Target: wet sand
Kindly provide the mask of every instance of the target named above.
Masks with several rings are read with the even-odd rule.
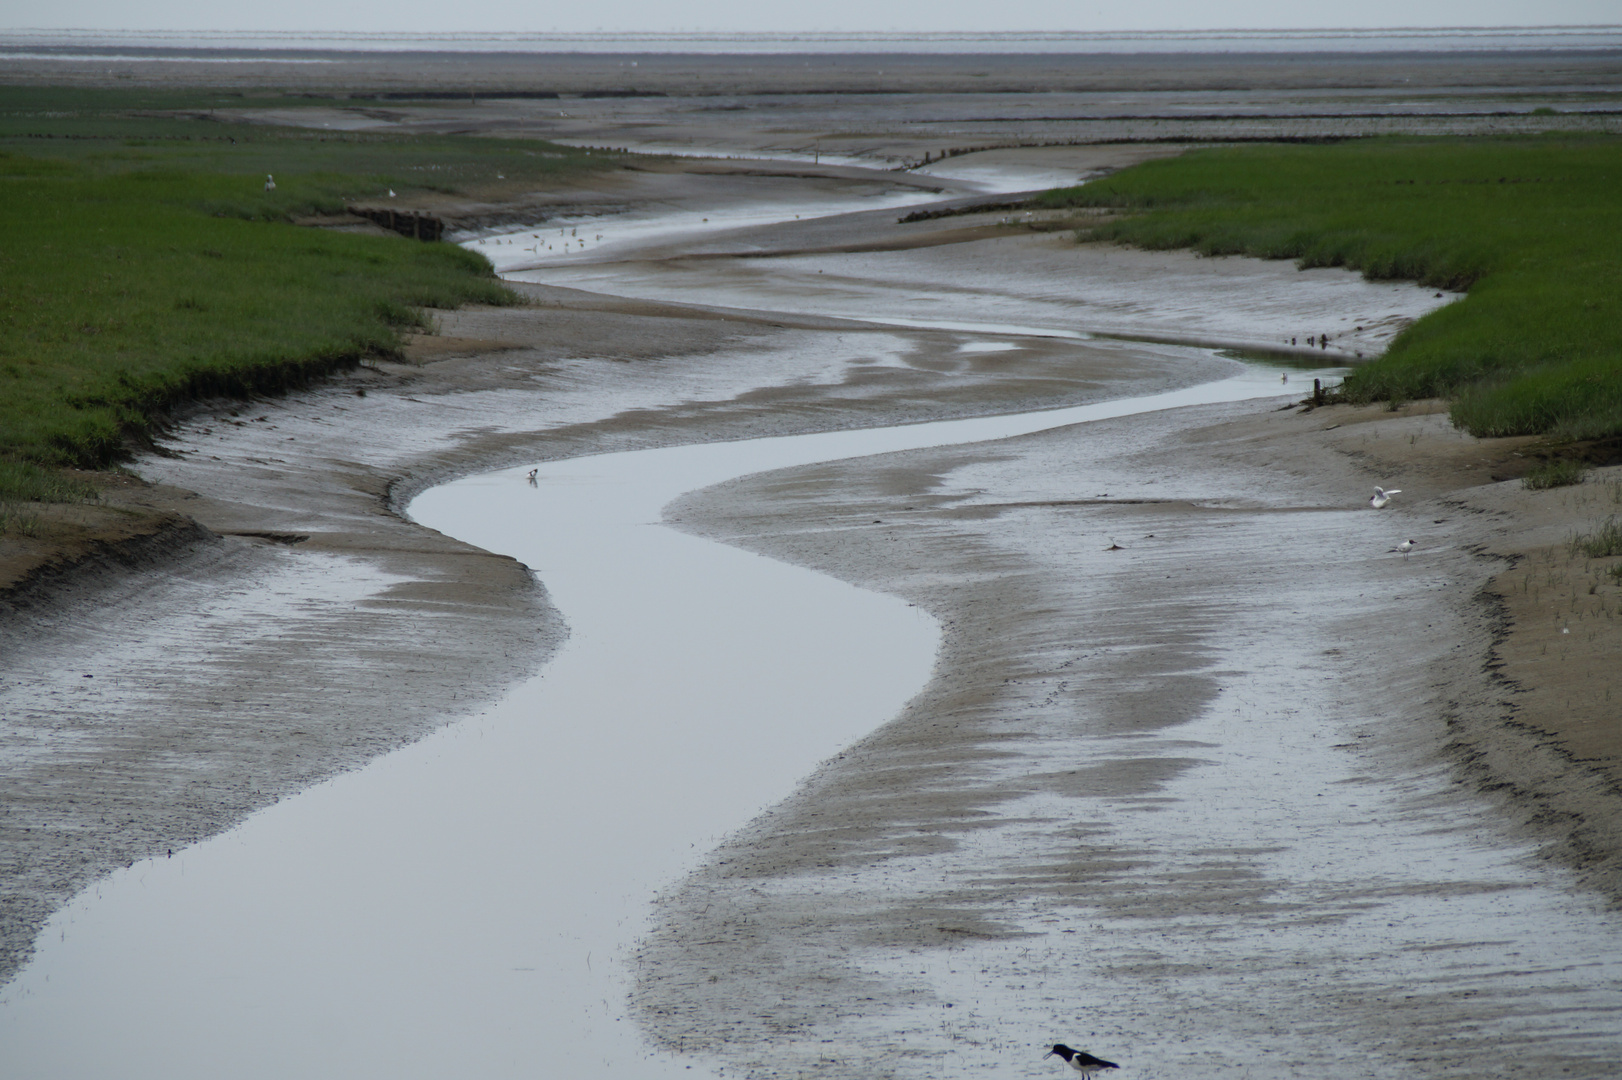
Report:
[[[638,1001],[665,1042],[709,1053],[746,1075],[925,1076],[1007,1066],[1052,1031],[1127,1056],[1156,1075],[1334,1076],[1353,1053],[1366,1075],[1497,1075],[1507,1045],[1530,1067],[1597,1078],[1616,1072],[1622,1019],[1608,990],[1616,961],[1617,850],[1603,838],[1620,805],[1615,787],[1513,718],[1526,666],[1498,665],[1508,627],[1484,593],[1508,561],[1492,555],[1550,525],[1514,482],[1474,485],[1469,474],[1494,458],[1430,411],[1260,409],[1243,406],[1192,410],[969,447],[888,456],[748,478],[682,499],[667,512],[681,527],[899,595],[932,612],[947,630],[934,680],[895,722],[825,765],[795,797],[753,823],[665,898],[663,925],[643,947]],[[1403,501],[1377,513],[1352,493],[1401,475]],[[1548,860],[1563,862],[1599,894],[1583,901]],[[1590,616],[1584,625],[1615,648],[1615,617]],[[1406,560],[1388,549],[1410,534],[1422,545]],[[1596,597],[1616,609],[1615,584]]]
[[[1524,492],[1524,441],[1479,442],[1453,433],[1434,409],[1207,412],[1113,430],[1107,445],[1053,434],[1002,447],[855,463],[703,493],[672,511],[682,526],[927,603],[949,630],[937,679],[898,721],[820,771],[792,801],[742,831],[692,880],[673,887],[645,951],[637,1003],[655,1037],[754,1075],[785,1067],[861,1076],[933,1067],[956,1047],[1002,1060],[1059,1033],[1144,1039],[1123,1017],[1078,1012],[1065,987],[1132,985],[1139,1001],[1221,1004],[1227,1030],[1261,1039],[1271,1003],[1242,1000],[1257,960],[1227,956],[1204,997],[1171,992],[1195,975],[1187,951],[1108,953],[1106,966],[1057,954],[975,953],[1025,942],[1007,899],[1051,936],[1114,920],[1245,926],[1281,903],[1339,926],[1382,903],[1367,881],[1347,880],[1297,906],[1290,874],[1235,840],[1200,851],[1191,865],[1110,837],[1125,815],[1156,815],[1179,776],[1200,774],[1205,746],[1122,755],[1081,769],[1044,760],[1065,746],[1178,732],[1271,670],[1270,650],[1311,658],[1310,677],[1361,688],[1369,671],[1398,672],[1369,694],[1334,699],[1328,728],[1379,782],[1422,787],[1398,828],[1439,830],[1459,852],[1500,852],[1462,875],[1461,895],[1550,893],[1583,910],[1622,898],[1622,831],[1612,690],[1617,585],[1563,552],[1564,537],[1606,513],[1616,469],[1575,490]],[[44,914],[106,870],[221,830],[257,808],[470,712],[546,659],[568,630],[528,569],[406,523],[395,509],[428,484],[480,469],[617,448],[907,421],[1084,401],[1213,377],[1226,362],[1138,345],[1133,357],[1030,334],[1000,353],[964,351],[983,334],[853,322],[833,310],[797,314],[739,311],[751,288],[713,305],[607,297],[554,284],[534,284],[528,309],[445,313],[440,336],[306,395],[198,410],[138,472],[159,484],[123,496],[171,516],[150,545],[12,600],[4,622],[3,978],[17,969]],[[1512,1039],[1519,1063],[1614,1076],[1618,1026],[1608,1005],[1560,1004],[1548,983],[1495,979],[1521,962],[1461,937],[1457,986],[1433,952],[1392,947],[1404,986],[1347,981],[1283,1004],[1334,1012],[1323,1046],[1380,1046],[1411,1075],[1496,1075],[1478,1052]],[[737,249],[662,251],[659,271],[758,282],[852,255],[855,239],[779,231],[773,260]],[[1064,258],[1054,238],[955,233],[949,220],[916,260]],[[1010,990],[957,1029],[939,1019],[974,960],[1007,985],[1044,986],[1038,1005]],[[1404,488],[1403,501],[1377,515],[1357,508],[1374,482]],[[866,137],[829,141],[854,152],[905,157],[910,144],[875,151]],[[1335,523],[1307,536],[1270,524],[1316,515]],[[1402,886],[1445,900],[1453,887],[1422,879]],[[1408,561],[1384,549],[1411,534],[1422,546]],[[1409,982],[1425,982],[1426,1007],[1412,1022]],[[1038,795],[1046,801],[1013,819],[998,809]],[[1490,1026],[1532,1014],[1541,1034]],[[1232,521],[1248,540],[1237,555],[1221,545]],[[777,177],[780,192],[838,182]],[[692,172],[674,171],[687,198],[703,199]],[[1044,1009],[1028,1038],[1011,1025]],[[1277,317],[1253,343],[1290,331]],[[1473,1049],[1448,1032],[1486,1032]],[[994,852],[979,836],[1017,834]]]

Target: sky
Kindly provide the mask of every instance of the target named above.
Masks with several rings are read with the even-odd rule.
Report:
[[[348,31],[442,32],[609,32],[946,31],[1046,30],[1051,31],[1173,30],[1224,28],[1315,29],[1320,28],[1534,26],[1622,23],[1622,4],[1615,0],[1410,0],[1361,0],[1356,4],[1284,0],[1136,0],[1129,4],[1074,0],[824,0],[808,4],[763,3],[758,0],[708,0],[701,4],[675,4],[665,0],[482,0],[476,6],[435,0],[298,0],[229,4],[208,0],[58,0],[46,5],[0,0],[0,29],[67,28],[99,30]]]

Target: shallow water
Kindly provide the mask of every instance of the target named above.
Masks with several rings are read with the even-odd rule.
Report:
[[[811,219],[861,211],[902,208],[939,200],[940,194],[922,189],[901,189],[857,199],[850,198],[780,202],[738,203],[722,208],[695,210],[647,209],[615,214],[585,214],[558,216],[541,225],[497,231],[461,241],[461,245],[486,256],[498,273],[583,261],[583,257],[616,257],[650,244],[713,236],[727,230]]]
[[[389,1077],[696,1074],[687,1062],[651,1053],[620,1010],[626,983],[616,957],[642,931],[653,893],[688,867],[724,833],[786,794],[813,765],[889,718],[928,678],[937,636],[932,620],[900,601],[860,591],[816,574],[658,527],[659,508],[679,493],[745,473],[854,455],[1000,437],[1133,412],[1265,395],[1277,387],[1275,371],[1256,368],[1235,379],[1161,395],[1034,414],[604,455],[543,465],[533,488],[520,468],[468,479],[425,493],[411,508],[420,521],[533,566],[572,626],[572,639],[551,665],[488,712],[257,814],[237,829],[174,855],[117,872],[58,913],[42,933],[36,958],[5,991],[0,1043],[9,1076],[171,1078],[232,1077]]]

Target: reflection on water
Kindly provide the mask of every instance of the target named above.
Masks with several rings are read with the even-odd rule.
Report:
[[[620,1008],[625,985],[616,957],[643,927],[653,892],[690,866],[720,835],[787,793],[814,764],[889,718],[926,680],[937,638],[932,620],[902,602],[655,525],[661,505],[679,493],[745,473],[860,454],[1003,437],[1101,417],[1272,393],[1277,374],[1265,370],[1173,393],[1044,413],[617,454],[542,465],[532,488],[522,467],[430,490],[411,507],[420,521],[532,565],[569,621],[573,637],[555,661],[496,708],[258,814],[229,834],[113,875],[57,914],[42,933],[35,961],[7,988],[0,1014],[0,1051],[13,1078],[369,1077],[695,1076],[697,1069],[647,1050]]]

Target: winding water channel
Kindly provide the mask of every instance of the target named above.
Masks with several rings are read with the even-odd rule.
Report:
[[[8,1078],[331,1078],[696,1077],[704,1066],[651,1049],[625,1012],[625,950],[647,927],[652,899],[730,832],[790,792],[817,764],[891,718],[928,681],[940,635],[933,619],[905,602],[659,525],[661,508],[681,494],[746,474],[865,455],[999,439],[1136,413],[1270,396],[1279,390],[1278,369],[1248,366],[1236,377],[1163,394],[1035,413],[598,455],[489,473],[428,490],[409,509],[418,522],[532,566],[568,622],[571,638],[552,663],[482,714],[278,804],[214,839],[114,874],[55,915],[0,1009],[0,1051]],[[1574,964],[1588,913],[1551,911],[1559,925],[1534,960],[1539,965]],[[1599,1006],[1616,963],[1604,958],[1570,990]],[[970,312],[953,326],[1009,331]],[[1018,323],[1019,332],[1074,333]]]
[[[235,1077],[694,1076],[690,1063],[652,1053],[623,1014],[620,954],[643,928],[651,897],[728,831],[785,794],[816,763],[889,718],[928,678],[938,634],[932,620],[903,602],[657,525],[660,508],[678,494],[746,473],[866,454],[1005,437],[1112,416],[1272,393],[1275,372],[1258,368],[1233,379],[1165,394],[1042,413],[621,453],[544,464],[532,486],[523,467],[470,478],[426,492],[410,508],[419,521],[534,566],[572,627],[569,645],[540,675],[516,688],[497,708],[275,806],[219,838],[115,874],[56,915],[0,1013],[0,1038],[12,1077],[176,1077]]]

